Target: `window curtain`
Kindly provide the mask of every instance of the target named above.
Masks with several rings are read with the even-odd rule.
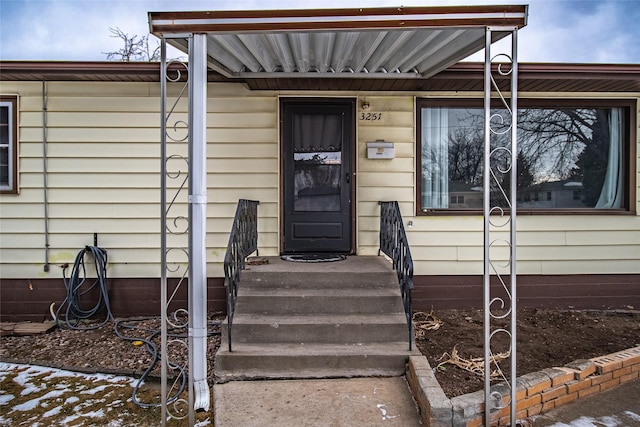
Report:
[[[623,144],[622,140],[623,132],[621,112],[619,108],[612,108],[610,112],[609,123],[609,136],[610,140],[607,170],[600,195],[595,207],[604,209],[619,208],[622,206],[623,173]]]
[[[332,115],[317,114],[313,115],[309,114],[296,114],[293,118],[293,127],[294,153],[301,153],[326,152],[334,152],[341,151],[342,135],[342,116],[334,114]]]
[[[449,194],[448,186],[449,182],[448,163],[448,135],[449,131],[448,120],[448,108],[422,108],[422,205],[422,209],[449,208]]]

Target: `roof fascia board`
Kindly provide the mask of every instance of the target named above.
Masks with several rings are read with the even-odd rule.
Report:
[[[494,6],[412,7],[359,9],[316,9],[237,11],[165,12],[148,12],[150,32],[157,36],[166,36],[178,33],[228,33],[314,31],[368,29],[463,27],[512,26],[519,28],[526,26],[528,10],[527,5],[498,5]]]

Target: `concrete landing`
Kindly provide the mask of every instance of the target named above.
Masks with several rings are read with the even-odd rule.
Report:
[[[238,381],[214,385],[214,426],[219,427],[268,427],[272,426],[285,427],[331,427],[396,426],[408,427],[421,426],[416,405],[404,377],[377,378],[258,381]]]

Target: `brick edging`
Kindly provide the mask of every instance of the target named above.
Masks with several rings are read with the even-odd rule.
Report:
[[[640,345],[626,350],[590,359],[576,360],[562,367],[550,368],[517,377],[517,419],[524,419],[550,410],[568,403],[617,386],[624,383],[640,378]],[[410,356],[407,371],[407,381],[417,403],[423,424],[427,427],[477,427],[483,425],[484,405],[484,391],[482,390],[448,399],[442,390],[425,356]],[[509,425],[509,407],[496,413],[492,426]],[[505,387],[504,384],[497,384],[492,387]]]

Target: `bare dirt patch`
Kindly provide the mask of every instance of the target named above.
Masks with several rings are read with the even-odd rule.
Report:
[[[96,372],[129,375],[138,378],[152,366],[148,374],[147,383],[159,380],[161,372],[160,362],[145,342],[151,343],[159,350],[161,346],[160,337],[161,323],[159,318],[147,319],[121,319],[118,323],[110,322],[91,330],[91,323],[84,323],[77,326],[85,329],[76,330],[65,328],[58,328],[48,334],[24,336],[4,336],[0,338],[0,361],[53,367],[81,372]],[[221,323],[224,317],[220,312],[208,314],[208,324],[207,355],[211,365],[209,382],[213,383],[213,358],[220,344]],[[170,342],[168,348],[169,361],[179,366],[187,365],[188,356],[187,345],[175,345]],[[183,328],[179,330],[169,330],[169,341],[179,337],[187,331]],[[118,335],[114,330],[117,325]]]
[[[518,313],[517,348],[518,375],[537,371],[545,368],[564,365],[574,360],[600,356],[640,345],[640,311],[523,310]],[[58,329],[45,335],[4,337],[0,338],[0,361],[4,361],[49,366],[82,371],[126,374],[138,376],[149,366],[151,358],[143,345],[134,345],[132,341],[124,340],[114,335],[112,322],[98,329],[89,331]],[[479,310],[439,310],[432,314],[443,322],[440,328],[434,331],[426,331],[425,335],[416,339],[417,346],[434,368],[443,361],[442,356],[456,348],[461,357],[483,357],[483,332],[482,325],[483,313]],[[466,371],[450,364],[446,364],[436,371],[436,376],[447,396],[451,397],[479,390],[483,388],[483,377]],[[211,326],[212,333],[208,340],[208,357],[211,364],[220,342],[219,327]],[[130,331],[130,335],[147,337],[153,333],[143,328],[153,329],[156,325],[152,322],[141,325],[143,329],[138,331]],[[177,348],[175,358],[182,361],[186,356],[186,350]],[[222,319],[221,313],[212,313],[209,320],[214,323]],[[153,376],[159,377],[159,365],[152,372]],[[209,380],[213,384],[212,369]]]
[[[517,370],[518,376],[548,368],[561,366],[578,359],[587,359],[604,355],[640,345],[640,311],[530,310],[521,310],[517,316]],[[419,349],[428,359],[431,366],[435,368],[447,358],[444,354],[451,354],[455,347],[462,358],[468,359],[483,356],[483,312],[479,310],[439,310],[432,314],[443,323],[437,330],[426,330],[423,336],[417,338],[416,342]],[[447,396],[452,397],[483,389],[483,376],[472,373],[451,364],[444,364],[438,369],[434,369],[436,377]],[[417,315],[416,321],[426,316]]]

